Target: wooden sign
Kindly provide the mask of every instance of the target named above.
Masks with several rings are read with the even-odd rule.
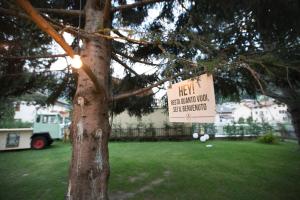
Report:
[[[216,111],[215,107],[215,96],[214,92],[213,79],[212,75],[205,74],[195,78],[186,80],[179,83],[174,84],[169,88],[167,92],[168,98],[169,120],[171,122],[188,122],[209,123],[213,123],[215,118]]]

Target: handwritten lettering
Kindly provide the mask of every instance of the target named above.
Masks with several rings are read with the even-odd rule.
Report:
[[[194,85],[193,83],[189,83],[191,84],[187,84],[180,86],[179,87],[179,96],[185,96],[195,94]]]

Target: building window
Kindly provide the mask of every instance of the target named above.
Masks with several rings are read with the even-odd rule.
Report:
[[[14,133],[8,133],[7,137],[6,146],[7,147],[17,147],[19,146],[19,142],[20,136],[18,134]]]

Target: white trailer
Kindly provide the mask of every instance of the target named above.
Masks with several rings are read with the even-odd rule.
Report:
[[[61,139],[64,137],[64,133],[70,123],[58,113],[41,113],[37,115],[35,121],[32,128],[22,128],[4,129],[0,129],[0,151],[5,150],[25,149],[29,148],[38,149],[42,149],[50,145],[53,141],[53,139]]]
[[[0,129],[0,151],[4,150],[8,150],[25,149],[31,148],[31,138],[33,134],[33,129],[31,128],[17,128],[15,129]]]

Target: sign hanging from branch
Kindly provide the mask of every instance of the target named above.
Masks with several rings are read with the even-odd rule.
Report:
[[[214,92],[213,79],[212,75],[205,74],[196,78],[190,79],[174,84],[169,88],[167,92],[168,98],[169,120],[171,122],[188,122],[209,123],[213,123],[215,118],[216,111],[215,107],[215,96]]]

